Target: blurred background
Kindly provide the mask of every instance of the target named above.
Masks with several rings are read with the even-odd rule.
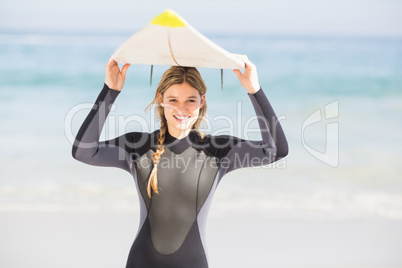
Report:
[[[397,0],[259,1],[154,1],[147,3],[136,1],[94,1],[90,0],[58,2],[47,0],[27,1],[2,1],[0,12],[0,136],[0,266],[9,268],[20,267],[124,267],[129,250],[138,229],[139,204],[133,178],[122,170],[87,166],[71,158],[71,141],[103,86],[105,65],[111,54],[126,40],[167,8],[174,10],[207,37],[230,52],[247,55],[257,67],[261,85],[279,117],[288,139],[290,152],[285,159],[266,167],[238,170],[227,175],[218,188],[211,208],[207,229],[208,248],[211,267],[402,267],[402,169],[400,164],[402,127],[400,123],[402,106],[402,2]],[[261,135],[246,130],[259,127],[251,117],[255,114],[246,93],[231,70],[224,70],[224,90],[220,89],[220,71],[200,68],[207,86],[208,118],[211,124],[205,127],[206,133],[227,134],[258,140]],[[153,98],[156,85],[167,66],[155,66],[152,86],[149,85],[150,65],[132,65],[128,71],[126,83],[105,126],[102,138],[109,139],[129,131],[152,131],[159,126],[152,113],[143,111]]]

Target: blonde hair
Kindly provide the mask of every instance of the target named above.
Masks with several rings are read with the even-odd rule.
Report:
[[[205,84],[200,74],[196,68],[191,67],[171,66],[163,75],[157,87],[154,99],[147,107],[146,110],[148,110],[154,105],[158,104],[158,98],[159,94],[163,95],[167,89],[173,85],[187,83],[198,91],[201,96],[205,94],[207,89]],[[152,191],[159,194],[157,176],[157,165],[164,150],[164,143],[167,131],[168,131],[167,121],[164,115],[164,107],[157,105],[157,114],[161,120],[161,124],[160,131],[158,135],[157,145],[157,149],[153,156],[153,161],[154,165],[149,178],[147,188],[148,195],[151,199]],[[206,112],[207,106],[205,100],[203,107],[200,108],[199,115],[195,123],[193,124],[192,129],[196,130],[200,138],[202,139],[207,135],[197,129],[201,123]]]

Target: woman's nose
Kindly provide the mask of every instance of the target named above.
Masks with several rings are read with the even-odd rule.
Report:
[[[184,114],[185,115],[188,109],[185,103],[182,103],[177,106],[178,110],[178,111],[180,114]]]

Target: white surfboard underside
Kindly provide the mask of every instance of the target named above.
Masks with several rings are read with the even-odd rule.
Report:
[[[184,27],[174,27],[172,28],[154,24],[149,24],[131,37],[113,53],[113,58],[120,63],[176,66],[186,66],[212,68],[227,69],[240,69],[244,68],[244,62],[234,54],[230,53],[217,45],[188,24]]]

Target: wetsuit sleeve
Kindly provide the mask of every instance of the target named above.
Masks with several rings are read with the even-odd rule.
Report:
[[[102,142],[99,141],[101,132],[112,105],[120,92],[109,88],[105,83],[104,86],[95,103],[79,130],[72,148],[72,156],[76,159],[87,164],[99,166],[108,166],[117,167],[129,171],[129,165],[127,159],[127,153],[123,146],[118,145],[125,139],[125,135],[115,139]]]
[[[263,90],[261,88],[254,94],[248,94],[255,110],[262,137],[262,141],[253,141],[241,139],[238,143],[234,144],[225,154],[225,157],[221,159],[221,166],[224,170],[224,174],[236,169],[241,168],[267,165],[284,157],[288,154],[288,144],[285,135],[278,119],[274,111]]]

